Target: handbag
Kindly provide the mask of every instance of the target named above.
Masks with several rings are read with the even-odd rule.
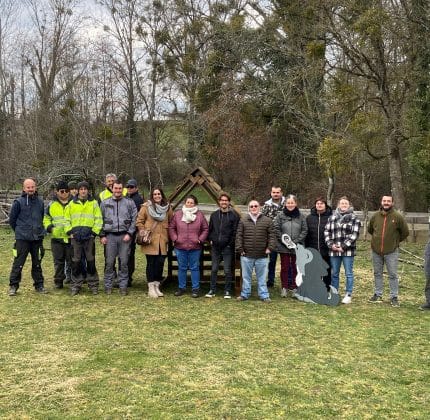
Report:
[[[139,230],[136,236],[136,243],[139,245],[148,245],[152,242],[151,241],[153,230],[158,222],[156,220],[152,225],[151,229],[143,229]]]

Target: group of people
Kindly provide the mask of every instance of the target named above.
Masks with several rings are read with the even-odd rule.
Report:
[[[89,185],[85,180],[77,184],[61,181],[56,185],[53,199],[45,210],[43,201],[37,194],[36,182],[30,178],[23,181],[23,194],[13,203],[9,218],[11,227],[15,232],[14,259],[10,276],[9,296],[15,296],[19,287],[24,263],[30,252],[32,260],[31,272],[36,293],[46,293],[41,264],[44,252],[43,239],[46,233],[51,234],[51,247],[54,263],[54,287],[59,288],[70,281],[71,295],[78,295],[85,281],[92,294],[99,292],[99,278],[95,261],[95,237],[99,237],[104,250],[104,292],[110,295],[115,285],[124,296],[132,284],[135,267],[136,236],[146,259],[146,277],[148,284],[148,295],[152,298],[162,297],[161,284],[169,243],[173,246],[178,265],[178,288],[174,296],[180,296],[186,293],[188,269],[191,275],[191,297],[200,297],[200,263],[203,243],[210,242],[212,264],[210,288],[205,297],[211,298],[217,295],[218,276],[221,260],[224,273],[224,298],[231,299],[235,254],[240,255],[242,286],[238,301],[245,301],[251,297],[252,276],[254,269],[257,278],[258,296],[263,302],[270,302],[269,289],[275,285],[276,264],[278,253],[281,261],[280,277],[282,297],[295,296],[297,269],[294,243],[316,249],[329,267],[327,275],[321,278],[329,293],[332,287],[339,291],[339,273],[343,264],[346,281],[343,304],[351,304],[354,285],[353,263],[361,224],[346,196],[340,198],[333,212],[323,197],[319,197],[307,218],[299,209],[297,197],[291,194],[284,197],[280,186],[272,186],[270,199],[261,206],[257,200],[249,201],[247,213],[242,216],[232,207],[230,195],[223,193],[218,198],[218,209],[211,214],[208,222],[198,207],[198,199],[192,195],[187,196],[181,209],[174,212],[162,189],[158,187],[152,189],[146,203],[139,193],[136,180],[131,179],[124,186],[114,174],[107,174],[105,180],[106,187],[95,200],[89,193]],[[404,217],[394,209],[392,195],[384,195],[381,200],[381,207],[372,217],[368,225],[368,231],[372,236],[371,242],[375,289],[370,301],[377,303],[382,301],[384,264],[388,272],[391,306],[399,306],[397,265],[400,242],[406,239],[409,233]],[[421,309],[430,309],[430,244],[426,249],[426,302]]]

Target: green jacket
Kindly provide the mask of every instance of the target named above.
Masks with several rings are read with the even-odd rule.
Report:
[[[67,243],[69,239],[66,233],[65,228],[66,223],[65,214],[65,210],[68,203],[64,204],[55,198],[54,200],[49,203],[46,209],[45,214],[43,220],[43,225],[47,232],[51,234],[53,239],[62,240]]]
[[[65,217],[66,222],[65,227],[65,232],[70,235],[71,233],[75,234],[80,228],[87,228],[87,230],[92,232],[92,234],[97,235],[99,234],[103,224],[101,211],[96,199],[90,198],[83,202],[77,196],[66,206]]]
[[[374,252],[380,255],[385,255],[391,253],[397,249],[400,243],[408,237],[409,233],[408,226],[403,216],[397,211],[392,209],[387,212],[380,210],[373,215],[368,226],[368,233],[372,235],[371,247]]]

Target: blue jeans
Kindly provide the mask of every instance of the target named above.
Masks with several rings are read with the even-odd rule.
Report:
[[[372,255],[374,275],[375,289],[375,294],[382,297],[383,291],[383,268],[385,263],[387,269],[389,281],[390,293],[390,297],[397,297],[398,295],[399,284],[397,272],[399,252],[398,248],[391,253],[382,256],[372,251]]]
[[[234,254],[234,251],[230,245],[220,250],[213,246],[211,250],[212,265],[211,272],[211,282],[210,289],[216,292],[216,286],[218,274],[219,266],[221,259],[223,260],[224,264],[225,286],[225,291],[231,292],[232,272],[232,262]]]
[[[339,275],[342,262],[345,270],[346,282],[346,293],[351,295],[353,291],[354,279],[353,268],[354,256],[330,256],[330,262],[332,270],[331,277],[331,285],[339,291]]]
[[[267,284],[269,287],[273,287],[274,285],[276,269],[276,265],[278,253],[276,251],[272,251],[269,255],[268,275],[268,279]]]
[[[252,258],[241,256],[240,259],[241,263],[242,275],[242,287],[241,296],[247,300],[251,294],[252,274],[254,267],[256,273],[258,289],[258,295],[260,299],[264,299],[269,298],[269,294],[266,282],[266,279],[268,267],[268,257],[260,258]]]
[[[200,271],[199,267],[200,265],[200,258],[201,250],[183,250],[174,248],[178,263],[178,285],[179,289],[186,289],[187,271],[189,267],[191,274],[192,290],[199,290]]]

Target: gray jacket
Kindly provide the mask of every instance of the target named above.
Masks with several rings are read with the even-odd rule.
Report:
[[[102,201],[100,206],[103,218],[103,226],[100,235],[102,237],[109,233],[119,234],[126,233],[132,236],[136,228],[135,226],[137,214],[137,210],[133,200],[123,197],[117,201],[112,197],[111,197]]]
[[[299,243],[303,245],[306,237],[308,229],[306,221],[306,217],[300,212],[299,217],[291,217],[284,214],[284,212],[280,212],[274,221],[274,230],[276,235],[277,241],[276,251],[280,253],[284,253],[295,254],[295,251],[293,249],[289,249],[283,244],[281,240],[282,234],[288,234],[294,243]]]

